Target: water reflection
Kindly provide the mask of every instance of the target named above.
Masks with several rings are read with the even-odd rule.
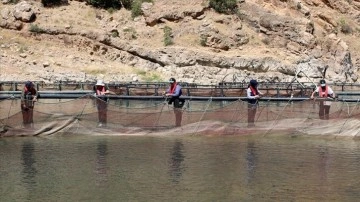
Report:
[[[253,141],[249,141],[250,142],[247,142],[246,160],[247,166],[247,171],[246,180],[247,184],[250,184],[252,181],[255,175],[256,163],[256,159],[257,159],[255,151],[256,151],[255,143]]]
[[[328,179],[327,175],[329,163],[329,155],[328,148],[320,147],[319,156],[319,165],[320,177],[320,181],[326,184],[326,183]]]
[[[0,152],[1,156],[0,167],[0,201],[225,201],[358,201],[360,197],[360,161],[360,141],[311,139],[307,137],[290,138],[286,137],[202,137],[132,137],[118,136],[114,137],[96,136],[73,137],[65,136],[60,138],[56,137],[43,141],[26,138],[0,140]]]
[[[96,166],[95,170],[96,174],[96,184],[100,186],[101,186],[105,185],[108,180],[108,176],[107,169],[108,169],[106,159],[107,154],[108,156],[107,142],[104,140],[97,142],[96,157]]]
[[[183,161],[185,156],[183,154],[184,146],[182,142],[178,140],[176,140],[171,151],[171,153],[169,165],[169,172],[171,180],[175,183],[179,183],[179,182],[184,171],[184,167],[182,164]]]
[[[34,147],[35,149],[33,142],[25,141],[22,145],[21,156],[23,168],[22,173],[22,181],[25,185],[26,188],[30,191],[31,191],[35,188],[36,184],[35,177],[37,173],[35,166],[36,161],[34,155]]]

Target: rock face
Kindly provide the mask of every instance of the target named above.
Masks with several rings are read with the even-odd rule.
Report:
[[[297,74],[298,80],[316,82],[323,77],[330,81],[339,82],[357,82],[359,62],[357,33],[360,13],[360,5],[359,1],[335,0],[272,0],[238,1],[238,12],[231,15],[218,14],[202,0],[154,0],[153,3],[143,3],[141,7],[143,15],[131,19],[131,12],[123,9],[113,13],[93,8],[82,1],[70,1],[61,6],[50,8],[43,7],[39,1],[22,1],[14,5],[9,1],[1,1],[0,36],[0,49],[1,71],[0,80],[28,80],[30,75],[33,79],[51,82],[62,80],[69,81],[93,81],[100,77],[106,81],[131,81],[135,78],[140,81],[161,81],[171,77],[177,77],[180,81],[210,84],[215,84],[222,81],[247,81],[252,78],[268,82],[291,81]],[[168,29],[172,33],[164,33]]]

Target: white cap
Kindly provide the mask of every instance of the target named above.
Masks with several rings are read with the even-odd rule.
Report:
[[[325,87],[327,85],[324,83],[320,85],[323,87]]]
[[[101,80],[97,80],[96,86],[105,86],[104,82]]]

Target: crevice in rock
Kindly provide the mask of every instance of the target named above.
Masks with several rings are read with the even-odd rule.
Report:
[[[332,9],[334,9],[334,8],[328,0],[321,0],[324,4]]]

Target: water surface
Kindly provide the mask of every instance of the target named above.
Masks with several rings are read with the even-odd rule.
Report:
[[[352,140],[326,139],[303,136],[292,137],[282,136],[269,136],[265,137],[253,136],[206,137],[188,136],[148,137],[138,136],[54,136],[50,138],[0,138],[0,189],[1,201],[198,201],[357,201],[360,197],[360,142]]]

